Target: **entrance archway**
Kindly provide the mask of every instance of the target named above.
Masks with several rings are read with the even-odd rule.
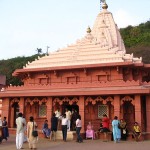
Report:
[[[135,121],[135,112],[134,114],[135,110],[135,109],[132,103],[130,102],[132,101],[125,101],[123,104],[123,117],[127,124],[128,129],[131,130],[132,130],[132,127]]]
[[[16,127],[16,119],[20,110],[19,107],[18,103],[16,101],[12,106],[14,111],[13,112],[13,127]]]

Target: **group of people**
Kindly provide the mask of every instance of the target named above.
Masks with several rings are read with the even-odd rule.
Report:
[[[44,122],[42,130],[46,138],[50,138],[50,140],[54,140],[55,142],[56,138],[56,133],[59,128],[60,130],[60,124],[61,122],[61,126],[63,141],[66,142],[67,138],[67,132],[70,131],[71,126],[73,130],[76,130],[77,138],[77,142],[81,143],[82,141],[83,143],[83,140],[80,134],[81,128],[82,128],[81,117],[77,112],[76,110],[73,110],[72,113],[66,108],[66,111],[62,116],[58,108],[53,114],[51,120],[51,128],[48,127],[48,120],[44,120],[46,121]]]
[[[116,115],[113,120],[111,126],[112,124],[112,140],[116,143],[120,141],[121,140],[126,140],[128,135],[127,124],[124,119],[118,120],[118,118]],[[110,132],[109,126],[110,122],[110,121],[106,114],[104,114],[100,124],[100,128],[99,128],[98,132],[94,132],[93,126],[90,121],[89,124],[87,126],[86,134],[86,138],[90,138],[89,137],[93,139],[95,138],[95,133],[98,137],[97,133],[99,132],[103,133],[103,140],[104,142],[108,141],[108,132]],[[135,122],[133,127],[132,136],[136,141],[140,141],[139,140],[141,136],[141,132],[140,127],[137,122]]]
[[[6,117],[3,118],[3,121],[0,115],[0,144],[4,138],[7,142],[7,138],[9,137],[9,133],[8,130]]]
[[[75,115],[73,116],[73,115],[67,108],[66,111],[62,116],[58,108],[53,114],[51,120],[51,128],[48,127],[48,120],[45,120],[42,130],[46,138],[50,138],[50,139],[55,141],[56,139],[56,134],[57,130],[59,127],[61,121],[61,126],[63,139],[66,143],[67,137],[67,131],[70,131],[71,119],[72,116],[74,117],[72,125],[73,129],[76,130],[77,139],[76,141],[80,143],[84,141],[83,140],[80,134],[81,129],[82,127],[81,116],[75,111],[74,110]],[[22,149],[23,147],[23,143],[28,140],[29,145],[29,149],[37,149],[37,147],[38,135],[34,135],[32,131],[36,131],[37,127],[37,123],[34,120],[33,116],[30,117],[28,122],[26,125],[26,121],[22,113],[19,113],[16,122],[17,127],[16,132],[16,148],[18,149]],[[117,116],[115,116],[112,122],[112,131],[113,139],[115,143],[119,142],[121,140],[126,140],[128,135],[127,127],[127,123],[123,119],[119,120]],[[110,121],[106,114],[104,114],[100,124],[100,129],[97,131],[103,133],[104,137],[104,141],[108,141],[108,132],[110,132],[109,127]],[[0,116],[0,137],[1,141],[3,139],[7,140],[8,136],[9,136],[7,124],[6,117],[2,120]],[[139,140],[141,135],[141,131],[139,126],[137,122],[135,122],[133,128],[133,139],[134,137],[137,142]],[[90,121],[87,126],[86,133],[86,138],[90,138],[95,139],[95,134],[93,126]],[[26,135],[25,137],[25,133],[26,131]]]

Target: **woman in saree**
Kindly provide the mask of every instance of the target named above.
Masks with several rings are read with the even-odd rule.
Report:
[[[35,130],[37,127],[37,123],[35,122],[33,117],[31,116],[28,123],[27,124],[27,140],[29,143],[29,149],[33,149],[36,150],[37,148],[38,137],[34,137],[32,134],[33,130]]]

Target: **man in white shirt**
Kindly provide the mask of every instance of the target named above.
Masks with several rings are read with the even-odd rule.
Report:
[[[71,111],[69,111],[66,107],[66,113],[65,111],[66,117],[68,120],[67,128],[69,132],[70,131],[71,121]]]
[[[17,129],[16,132],[16,148],[18,149],[22,149],[24,138],[24,124],[25,126],[22,113],[20,113],[19,112],[18,117],[16,120]]]
[[[67,129],[68,119],[66,118],[66,114],[64,114],[62,118],[62,129],[63,139],[66,143],[67,133]]]
[[[55,117],[57,117],[58,123],[57,127],[59,131],[60,127],[60,122],[61,120],[60,119],[61,113],[58,107],[57,110],[55,112]]]

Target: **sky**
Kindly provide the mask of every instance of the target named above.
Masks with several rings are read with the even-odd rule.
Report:
[[[43,53],[47,53],[47,46],[49,47],[48,50],[49,53],[65,47],[70,44],[75,43],[77,39],[79,39],[85,36],[87,27],[89,26],[92,28],[94,24],[96,18],[100,11],[100,0],[0,0],[0,60],[12,58],[20,56],[25,56],[25,57],[33,55],[37,53],[36,49],[41,48]],[[149,9],[150,5],[150,0],[106,0],[108,5],[108,9],[113,15],[115,21],[119,28],[127,27],[129,25],[135,26],[146,21],[150,20],[150,13]]]

